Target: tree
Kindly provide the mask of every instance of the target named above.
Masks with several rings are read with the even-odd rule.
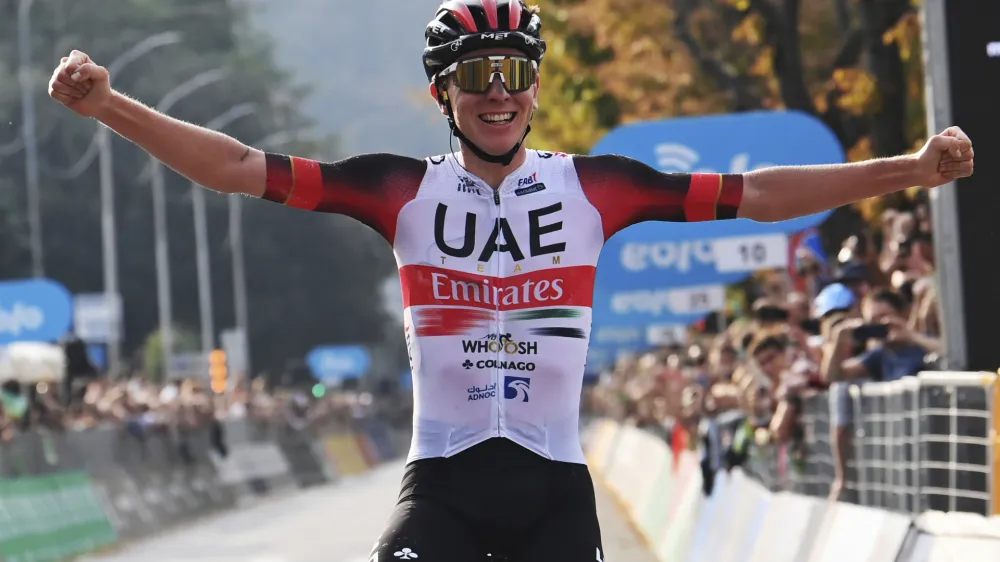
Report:
[[[37,105],[46,273],[77,293],[103,290],[98,172],[96,162],[71,179],[60,173],[80,159],[93,139],[96,123],[78,117],[47,98],[44,86],[53,67],[72,48],[82,49],[104,64],[145,37],[168,30],[181,31],[185,42],[153,52],[115,76],[115,86],[147,104],[155,104],[170,89],[199,72],[223,65],[231,71],[228,79],[178,103],[170,114],[195,123],[204,123],[239,103],[254,102],[257,114],[235,121],[225,132],[250,143],[275,132],[305,130],[312,124],[298,109],[304,90],[273,63],[270,46],[256,29],[250,28],[239,4],[223,0],[180,0],[168,3],[145,0],[76,0],[72,2],[36,2],[32,12],[33,90]],[[376,285],[393,267],[389,252],[371,250],[382,241],[372,230],[350,219],[305,213],[263,201],[246,201],[244,221],[252,358],[255,368],[275,369],[320,343],[380,342],[383,335]],[[126,353],[143,346],[158,325],[151,200],[147,155],[118,137],[113,140],[120,283],[125,305]],[[174,320],[178,325],[199,326],[190,183],[167,169],[167,204]],[[0,278],[21,278],[30,271],[24,220],[24,154],[0,155]],[[207,201],[216,329],[234,326],[226,196],[209,192]],[[0,84],[0,147],[17,140],[21,126],[20,96],[16,80]],[[17,1],[0,0],[0,71],[16,77],[16,19],[4,16]],[[340,156],[332,138],[274,148],[279,151],[330,160]]]
[[[899,154],[920,146],[926,135],[923,108],[923,85],[919,21],[913,0],[540,0],[550,49],[543,64],[543,106],[555,107],[536,116],[537,143],[546,147],[558,143],[588,152],[595,140],[615,126],[633,121],[684,115],[785,108],[802,111],[823,121],[836,135],[851,160]],[[871,200],[858,206],[870,218],[881,204]],[[601,111],[583,107],[601,99]]]

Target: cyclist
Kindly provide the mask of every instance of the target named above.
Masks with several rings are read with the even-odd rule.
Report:
[[[620,155],[584,156],[529,150],[523,145],[538,101],[539,69],[545,53],[540,14],[520,0],[451,0],[442,4],[426,28],[423,61],[431,93],[461,144],[458,152],[422,160],[387,154],[368,154],[330,163],[259,151],[230,137],[170,118],[110,89],[107,71],[78,50],[63,59],[50,81],[50,95],[81,115],[95,118],[187,178],[218,192],[250,195],[305,210],[345,214],[371,226],[391,243],[398,263],[405,303],[405,329],[414,376],[414,433],[396,510],[371,553],[371,560],[468,561],[472,560],[557,561],[604,560],[593,487],[578,437],[578,409],[590,329],[595,267],[604,241],[623,228],[644,221],[696,221],[744,218],[770,222],[802,216],[917,185],[936,186],[973,173],[973,150],[969,138],[955,126],[931,138],[919,153],[852,164],[771,168],[743,174],[667,174]]]

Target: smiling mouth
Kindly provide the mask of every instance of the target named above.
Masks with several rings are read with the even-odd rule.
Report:
[[[511,123],[515,118],[517,114],[516,112],[508,112],[506,113],[492,113],[482,114],[479,116],[480,120],[490,125],[503,125]]]

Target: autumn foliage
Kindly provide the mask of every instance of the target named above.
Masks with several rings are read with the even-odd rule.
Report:
[[[926,139],[919,17],[916,0],[535,0],[542,11],[549,51],[543,64],[541,106],[533,122],[532,147],[587,153],[606,132],[619,125],[640,120],[764,109],[795,109],[818,117],[836,134],[850,160],[899,154],[917,149]],[[885,201],[870,200],[858,205],[866,217],[875,217]]]

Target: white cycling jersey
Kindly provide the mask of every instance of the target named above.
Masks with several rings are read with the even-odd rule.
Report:
[[[584,464],[579,437],[579,409],[590,330],[595,271],[604,241],[619,230],[645,220],[693,221],[734,218],[742,196],[742,175],[664,174],[634,160],[618,156],[578,156],[529,150],[524,163],[495,190],[460,166],[454,154],[419,160],[383,154],[365,155],[330,164],[268,153],[268,186],[264,198],[299,208],[350,215],[380,232],[392,245],[399,269],[405,310],[404,330],[412,368],[414,400],[413,438],[408,460],[451,456],[493,437],[506,437],[548,459]]]

